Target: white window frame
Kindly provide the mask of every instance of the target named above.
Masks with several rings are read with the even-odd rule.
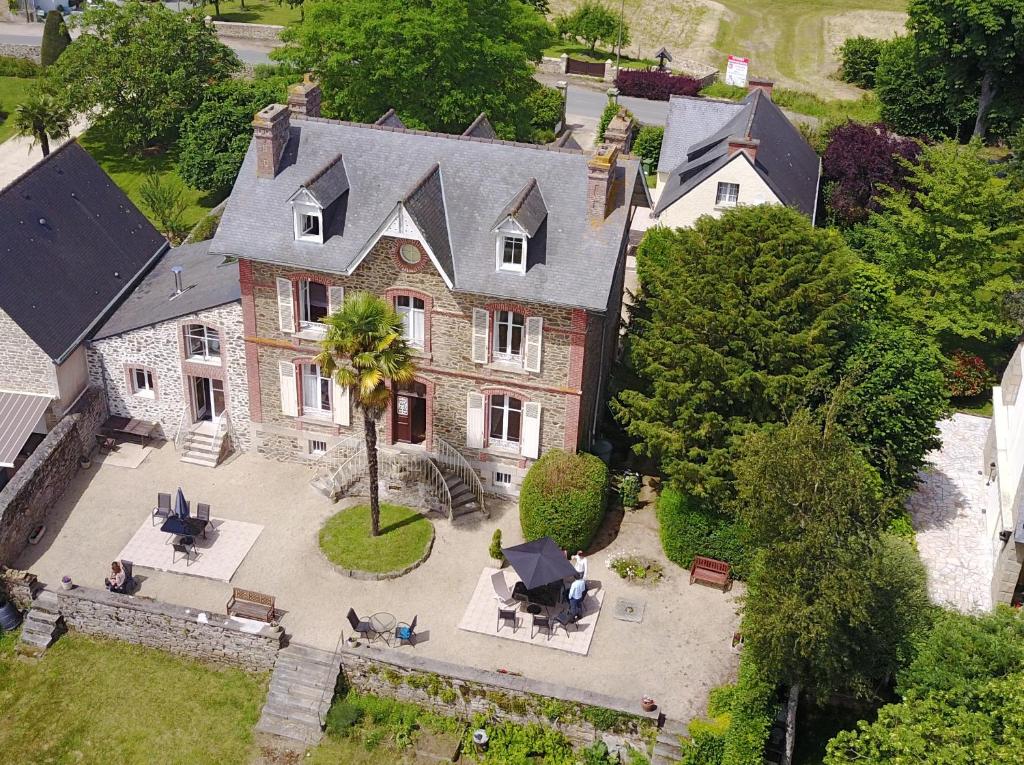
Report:
[[[495,470],[492,475],[492,481],[494,485],[507,488],[511,486],[512,482],[512,473],[498,470]]]
[[[326,418],[332,418],[333,408],[333,380],[329,377],[324,377],[318,364],[304,363],[299,364],[300,386],[302,393],[302,416],[308,416]],[[317,382],[317,394],[312,405],[308,399],[306,380],[315,375]],[[323,408],[321,404],[325,385],[327,390],[328,402],[327,408]]]
[[[156,393],[155,378],[152,370],[142,367],[129,367],[132,392],[133,395],[147,398],[156,398]],[[139,386],[139,375],[142,374],[142,379],[143,385]]]
[[[311,284],[316,284],[324,289],[325,310],[327,311],[325,317],[331,313],[330,294],[330,287],[319,282],[308,280],[300,280],[298,285],[299,301],[299,321],[300,331],[307,332],[311,331],[326,334],[326,327],[321,320],[309,321],[310,298],[309,289]]]
[[[488,442],[491,447],[512,452],[519,453],[523,432],[523,415],[524,401],[512,395],[495,393],[488,396]],[[499,398],[503,398],[503,406],[499,407],[503,413],[501,435],[497,436],[493,435],[495,400]],[[519,438],[514,440],[509,437],[509,415],[513,412],[519,412]],[[517,409],[512,406],[513,401],[517,402]]]
[[[184,325],[184,332],[186,347],[186,357],[189,361],[216,364],[220,365],[222,354],[222,341],[218,330],[205,324],[194,323]],[[193,352],[192,343],[193,339],[201,345],[202,353],[198,354]],[[218,349],[215,354],[210,351],[211,341],[215,341]],[[197,329],[202,331],[195,333]]]
[[[492,345],[494,361],[516,364],[521,366],[524,360],[526,340],[526,316],[514,311],[495,310],[492,323],[493,339]],[[508,328],[508,347],[511,349],[513,330],[517,325],[520,329],[519,353],[515,353],[510,350],[500,351],[500,333],[499,328],[505,324]],[[516,324],[514,319],[518,316],[522,324]],[[502,319],[503,315],[507,316],[507,320]]]
[[[307,443],[309,455],[318,456],[326,453],[328,447],[326,440],[310,439]]]
[[[421,350],[425,348],[425,331],[426,302],[423,298],[412,295],[395,295],[395,311],[402,317],[405,339],[411,347]],[[407,306],[399,305],[402,300],[409,301]],[[415,307],[418,300],[420,307]]]
[[[740,187],[739,183],[733,183],[720,181],[717,185],[715,207],[734,207],[738,205],[738,199]]]
[[[324,238],[324,231],[323,210],[313,205],[293,203],[294,229],[294,237],[296,241],[310,242],[319,244],[323,244]],[[308,222],[311,218],[316,220],[316,231],[312,234],[308,229]]]
[[[501,232],[497,238],[497,270],[502,271],[518,273],[525,273],[526,268],[528,245],[528,237],[523,234]],[[521,244],[519,263],[505,261],[505,246],[508,241],[517,241]]]

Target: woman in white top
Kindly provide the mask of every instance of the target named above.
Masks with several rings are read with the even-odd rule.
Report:
[[[588,578],[588,560],[585,556],[583,551],[579,550],[576,555],[572,559],[572,564],[576,571],[581,574],[584,581]]]
[[[111,563],[111,576],[105,579],[106,588],[110,591],[120,593],[124,593],[124,585],[126,580],[126,576],[119,562],[116,561]]]

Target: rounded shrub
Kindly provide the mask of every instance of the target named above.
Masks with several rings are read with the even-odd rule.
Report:
[[[561,548],[573,551],[586,548],[599,528],[605,512],[608,480],[608,468],[598,457],[590,454],[572,454],[558,450],[548,452],[531,466],[522,484],[519,501],[521,526],[527,541],[549,535]]]

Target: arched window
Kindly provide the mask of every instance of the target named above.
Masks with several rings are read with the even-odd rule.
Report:
[[[521,440],[523,402],[519,399],[507,394],[495,394],[490,397],[489,439],[492,446],[518,451]]]
[[[221,347],[219,333],[216,329],[202,324],[188,324],[185,328],[186,353],[189,360],[194,360],[219,363],[221,355]]]

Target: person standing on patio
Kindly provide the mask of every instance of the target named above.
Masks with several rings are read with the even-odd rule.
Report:
[[[119,593],[123,593],[126,576],[119,562],[115,561],[111,563],[111,576],[105,579],[105,585],[108,591]]]
[[[575,621],[581,617],[582,613],[582,603],[586,593],[585,579],[582,575],[578,575],[569,588],[569,615]]]
[[[581,574],[584,581],[588,578],[588,560],[585,556],[583,550],[579,550],[572,559],[572,564],[578,573]]]

